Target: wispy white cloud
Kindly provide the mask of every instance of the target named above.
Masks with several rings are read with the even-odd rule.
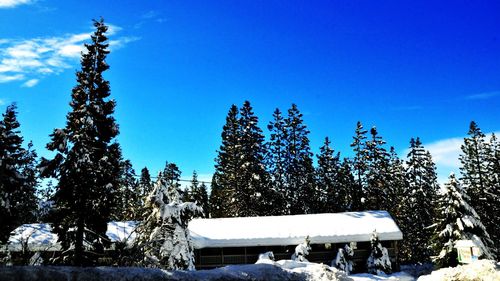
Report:
[[[7,103],[5,99],[0,99],[0,106],[5,105]]]
[[[0,73],[0,83],[4,83],[13,81],[17,81],[22,80],[24,79],[24,75],[20,74],[10,75],[5,75]]]
[[[483,100],[492,98],[498,96],[500,96],[500,91],[490,91],[492,92],[487,92],[476,94],[470,95],[465,97],[465,99],[470,100]]]
[[[19,5],[28,4],[34,3],[36,1],[30,0],[0,0],[0,8],[12,8]]]
[[[26,87],[30,88],[33,87],[38,84],[39,80],[37,79],[31,79],[22,84],[22,87]]]
[[[66,69],[74,67],[84,50],[84,43],[90,41],[91,31],[84,33],[68,34],[60,36],[19,40],[5,39],[0,39],[0,83],[5,83],[15,81],[25,81],[21,86],[28,87],[33,87],[45,76],[53,74],[57,74]],[[112,36],[122,30],[119,26],[111,25],[107,35],[112,37],[109,42],[111,50],[120,48],[129,43],[140,39],[136,37],[126,37],[124,36],[115,38]]]
[[[133,26],[137,29],[140,28],[145,24],[150,22],[163,23],[167,21],[168,20],[159,13],[159,12],[152,10],[151,10],[142,14],[140,18],[142,19]]]
[[[459,157],[462,152],[461,147],[464,142],[464,137],[457,137],[440,140],[427,144],[424,143],[424,147],[430,152],[433,158],[434,163],[436,164],[438,176],[438,180],[441,184],[447,181],[448,177],[451,172],[455,172],[455,174],[459,174],[459,169],[461,165],[459,159]],[[486,140],[488,140],[492,133],[486,133]],[[500,132],[493,132],[498,136]],[[405,151],[405,155],[409,152],[407,151],[409,150]]]

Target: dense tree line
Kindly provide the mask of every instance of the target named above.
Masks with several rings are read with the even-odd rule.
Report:
[[[429,261],[435,254],[432,239],[437,230],[436,221],[441,219],[439,205],[444,199],[440,197],[436,168],[429,151],[425,149],[420,138],[412,138],[409,143],[408,153],[405,160],[398,157],[394,147],[389,147],[376,128],[365,130],[361,122],[356,123],[352,144],[353,156],[349,158],[342,158],[340,153],[335,151],[328,136],[320,148],[315,168],[308,137],[309,131],[303,121],[302,115],[294,103],[284,116],[280,109],[276,109],[268,126],[269,140],[264,142],[261,130],[257,127],[258,119],[252,115],[253,125],[251,131],[256,132],[258,138],[249,139],[243,135],[248,133],[248,116],[241,114],[251,106],[247,100],[240,109],[234,104],[230,109],[222,133],[222,144],[217,155],[210,199],[211,217],[301,214],[369,210],[388,210],[402,229],[405,238],[401,244],[400,251],[403,262],[418,262]],[[499,199],[499,144],[494,134],[488,142],[473,121],[469,135],[462,148],[462,180],[466,188],[471,208],[477,208],[478,220],[482,217],[485,222],[485,247],[496,254],[500,246],[491,241],[498,241],[498,218],[487,220],[486,213],[498,213]],[[260,167],[249,177],[248,167]],[[253,146],[254,150],[242,149]],[[240,198],[248,200],[242,204]]]

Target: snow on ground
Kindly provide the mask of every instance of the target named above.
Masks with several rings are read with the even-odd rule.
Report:
[[[355,281],[370,281],[374,280],[379,281],[414,281],[415,279],[414,277],[409,274],[405,272],[399,272],[388,275],[380,276],[366,273],[359,274],[355,274],[348,276],[350,277]]]
[[[439,270],[433,271],[431,274],[418,277],[418,281],[452,281],[456,280],[465,281],[474,281],[478,280],[485,281],[496,281],[500,280],[500,263],[490,260],[479,260],[467,265],[458,266],[454,268],[444,268]]]
[[[130,267],[102,267],[84,268],[60,266],[48,266],[0,267],[0,281],[23,281],[46,280],[57,281],[61,280],[86,281],[102,280],[107,281],[129,281],[176,280],[180,281],[189,280],[205,280],[210,281],[221,280],[256,280],[321,281],[325,280],[338,281],[411,281],[415,280],[411,275],[405,272],[400,272],[389,275],[379,276],[368,274],[355,274],[348,276],[343,272],[325,265],[306,262],[298,262],[290,260],[283,260],[275,262],[267,258],[256,264],[227,266],[210,270],[186,271],[166,271],[158,269]],[[493,261],[483,260],[469,265],[459,266],[455,268],[449,268],[441,269],[420,277],[418,281],[477,281],[500,281],[500,264]]]

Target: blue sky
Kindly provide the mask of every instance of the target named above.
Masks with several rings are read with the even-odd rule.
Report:
[[[297,103],[309,128],[312,148],[316,153],[326,135],[332,139],[334,148],[348,157],[351,153],[349,146],[357,120],[362,121],[366,128],[376,125],[381,135],[403,156],[411,137],[419,136],[435,156],[441,179],[452,170],[457,171],[457,151],[472,119],[486,132],[500,132],[500,16],[500,2],[494,1],[398,1],[122,1],[98,1],[0,0],[0,110],[15,100],[18,104],[22,132],[26,140],[32,140],[40,156],[50,155],[44,148],[53,129],[64,126],[71,89],[75,84],[74,72],[79,68],[79,50],[92,30],[91,19],[102,16],[110,26],[111,53],[108,58],[111,68],[106,75],[118,104],[115,116],[121,128],[119,139],[125,157],[131,159],[137,171],[147,165],[154,175],[167,161],[178,163],[187,179],[195,169],[206,178],[213,172],[213,160],[220,142],[221,129],[230,106],[250,99],[264,131],[276,106],[286,112],[291,103]]]

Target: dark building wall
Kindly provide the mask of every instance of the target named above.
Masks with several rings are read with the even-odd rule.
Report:
[[[251,264],[257,261],[259,254],[272,251],[276,260],[290,259],[295,249],[296,245],[289,245],[285,246],[266,246],[244,247],[209,248],[195,249],[195,264],[197,269],[205,269],[219,267],[231,264]],[[335,259],[339,248],[344,247],[345,243],[337,244],[312,244],[310,254],[306,257],[310,262],[321,263],[330,265],[333,259]],[[356,251],[354,251],[355,271],[364,272],[366,265],[366,261],[369,255],[369,242],[358,242]],[[398,256],[397,241],[382,241],[382,245],[388,249],[389,255],[393,264],[393,270],[399,270]]]

